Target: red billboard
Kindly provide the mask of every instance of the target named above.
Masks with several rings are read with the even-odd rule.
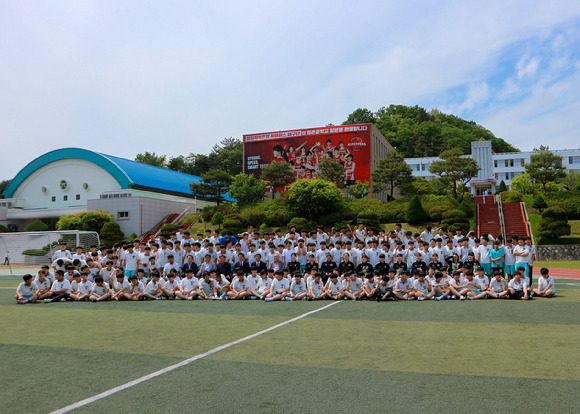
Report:
[[[291,164],[297,179],[308,179],[317,177],[319,162],[326,158],[336,159],[346,168],[344,178],[346,185],[353,185],[357,180],[364,181],[370,181],[371,144],[370,137],[370,124],[359,124],[283,131],[244,135],[244,172],[259,177],[262,167],[273,162],[287,162]]]

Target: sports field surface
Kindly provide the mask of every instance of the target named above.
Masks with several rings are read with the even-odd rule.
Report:
[[[530,301],[486,300],[479,301],[371,302],[309,302],[209,301],[180,301],[34,304],[16,305],[12,295],[21,278],[1,277],[0,288],[0,413],[49,413],[82,402],[71,412],[216,413],[456,412],[473,413],[580,413],[580,279],[557,278],[557,297]],[[122,391],[108,393],[101,399],[91,398],[121,385]]]

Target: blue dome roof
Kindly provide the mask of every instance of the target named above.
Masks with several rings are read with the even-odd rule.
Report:
[[[82,159],[94,163],[109,172],[119,183],[123,189],[138,188],[151,191],[166,192],[192,197],[192,193],[189,186],[190,182],[198,182],[202,179],[197,176],[187,174],[126,159],[79,148],[64,148],[49,152],[33,160],[20,171],[5,190],[5,198],[11,198],[20,184],[34,172],[40,168],[55,161],[67,159]],[[236,201],[226,195],[226,201]]]

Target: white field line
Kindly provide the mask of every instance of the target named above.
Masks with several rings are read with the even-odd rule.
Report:
[[[195,356],[147,375],[121,385],[96,395],[54,411],[50,414],[59,414],[68,412],[109,396],[164,374],[203,358],[233,346],[257,337],[299,320],[315,313],[319,312],[341,302],[337,301],[312,311],[303,314],[296,317],[235,341],[222,345],[204,353]]]

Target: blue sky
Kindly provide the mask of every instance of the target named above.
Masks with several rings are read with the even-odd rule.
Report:
[[[30,2],[0,0],[0,139],[4,150],[0,179],[11,178],[32,159],[55,148],[77,146],[132,159],[137,153],[147,151],[172,155],[207,152],[224,137],[240,137],[244,134],[341,123],[355,108],[366,107],[374,111],[392,103],[435,108],[479,123],[524,151],[546,144],[555,149],[580,147],[580,3],[567,1],[420,1],[398,2],[370,1],[241,1],[58,1]]]

